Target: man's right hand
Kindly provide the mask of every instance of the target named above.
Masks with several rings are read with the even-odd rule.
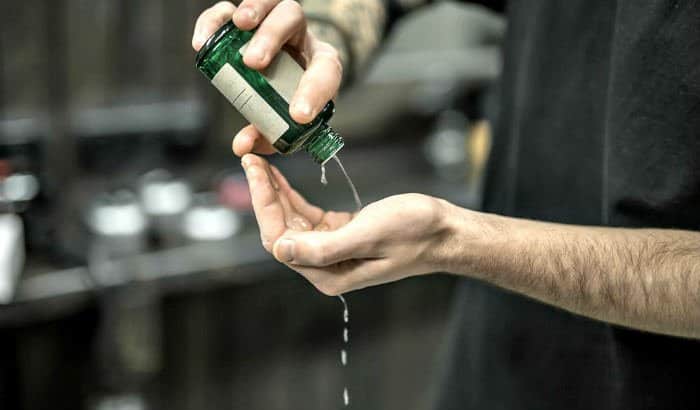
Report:
[[[243,0],[238,8],[228,1],[222,1],[202,12],[196,22],[192,39],[192,46],[197,52],[215,31],[231,19],[241,30],[257,29],[246,50],[242,60],[247,66],[256,70],[262,70],[267,67],[283,46],[288,45],[296,50],[304,63],[306,70],[289,105],[289,113],[296,122],[304,124],[312,121],[329,101],[337,94],[343,74],[343,67],[337,50],[329,44],[315,38],[307,28],[306,19],[299,3],[292,0]],[[276,151],[253,125],[249,125],[238,132],[233,141],[233,152],[239,156],[252,152],[268,155]]]
[[[335,97],[340,87],[342,76],[342,65],[338,51],[329,44],[319,40],[308,30],[305,17],[300,4],[292,0],[243,0],[238,8],[228,1],[222,1],[201,13],[195,24],[192,46],[197,52],[216,30],[231,19],[240,29],[247,30],[257,29],[247,48],[243,57],[244,63],[251,68],[261,70],[267,67],[283,46],[287,45],[296,50],[304,63],[306,71],[290,104],[290,115],[296,121],[303,124],[312,121],[329,101]],[[251,152],[270,154],[276,151],[253,125],[248,125],[238,132],[233,141],[233,152],[240,157]]]

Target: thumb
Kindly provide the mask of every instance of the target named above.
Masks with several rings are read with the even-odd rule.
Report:
[[[351,223],[335,231],[324,231],[288,232],[276,241],[273,247],[273,254],[279,261],[287,264],[304,266],[321,267],[332,265],[346,260],[370,257],[373,247],[367,236],[360,233]]]

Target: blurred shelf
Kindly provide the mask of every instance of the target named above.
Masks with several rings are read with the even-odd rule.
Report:
[[[196,99],[146,103],[132,103],[107,107],[98,107],[70,110],[67,114],[67,132],[79,138],[99,138],[139,134],[152,134],[174,132],[199,132],[206,127],[206,110],[204,104]],[[32,116],[14,118],[10,116],[0,120],[0,145],[16,145],[32,143],[50,135],[49,118],[47,113],[39,112]]]
[[[259,234],[246,234],[227,241],[196,244],[96,263],[90,266],[62,270],[37,272],[26,276],[20,281],[14,303],[0,307],[0,327],[21,325],[27,323],[55,318],[91,302],[102,292],[134,283],[151,283],[163,293],[198,290],[227,285],[242,285],[271,278],[283,272],[259,244]]]

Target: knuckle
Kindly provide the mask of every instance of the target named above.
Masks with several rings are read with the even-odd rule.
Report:
[[[297,1],[293,0],[282,0],[278,5],[278,7],[284,7],[286,8],[288,12],[293,12],[298,15],[303,15],[303,11],[302,7]]]
[[[226,8],[230,8],[234,7],[232,3],[229,1],[218,1],[218,2],[214,4],[213,8],[219,8],[223,9]]]
[[[226,17],[230,17],[233,13],[236,8],[231,2],[227,1],[220,1],[216,3],[205,12],[206,13],[211,15],[212,19],[223,17],[225,15],[230,15]]]
[[[274,32],[270,32],[270,30],[264,30],[262,27],[255,35],[253,40],[255,45],[265,50],[269,53],[275,53],[281,48],[282,44],[282,38]]]
[[[324,247],[319,245],[315,245],[310,248],[309,261],[312,265],[317,266],[326,266],[328,262],[327,252],[326,254]]]
[[[200,28],[206,24],[207,24],[209,18],[210,10],[212,9],[207,9],[202,12],[197,18],[195,22],[195,28],[198,29],[202,29]]]
[[[298,258],[304,263],[313,266],[321,267],[329,265],[329,255],[327,245],[320,243],[316,240],[310,239],[300,247],[301,251]]]
[[[337,73],[342,75],[343,71],[343,66],[341,60],[339,51],[334,48],[329,46],[329,47],[318,51],[317,54],[318,57],[322,58],[333,66]]]
[[[270,46],[270,44],[275,42],[275,36],[270,34],[268,26],[261,26],[254,35],[250,43],[252,45],[259,47],[263,47],[265,48]]]

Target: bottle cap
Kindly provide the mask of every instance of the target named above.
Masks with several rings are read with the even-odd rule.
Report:
[[[332,128],[326,125],[323,129],[319,130],[315,136],[311,137],[304,147],[306,150],[318,164],[323,165],[335,156],[344,146],[344,142],[341,136]]]

